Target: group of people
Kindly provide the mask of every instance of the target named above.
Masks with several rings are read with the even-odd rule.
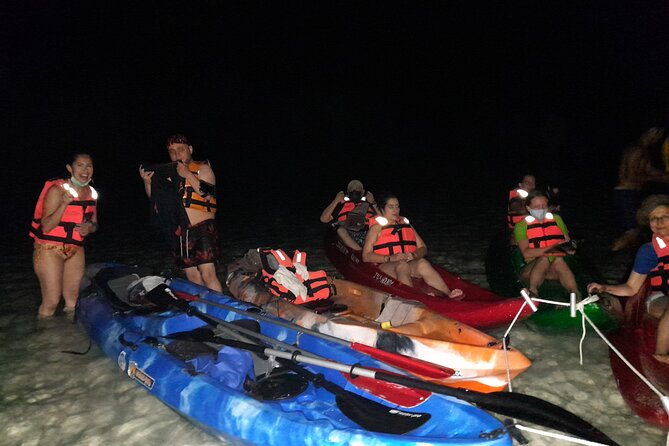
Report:
[[[34,238],[33,267],[41,288],[42,300],[38,310],[39,319],[53,316],[62,297],[66,313],[73,313],[85,268],[85,238],[98,230],[97,207],[97,192],[91,185],[94,170],[92,157],[86,153],[75,153],[65,166],[70,177],[50,180],[45,183],[35,208],[29,235]],[[215,175],[208,161],[196,162],[193,158],[193,147],[185,135],[177,134],[167,138],[166,147],[171,163],[154,168],[140,166],[139,173],[154,214],[159,216],[178,266],[182,268],[188,280],[217,291],[223,290],[214,267],[221,254],[215,222],[216,206]],[[427,246],[408,219],[400,214],[399,198],[393,194],[385,194],[377,200],[357,179],[348,183],[346,193],[340,191],[321,214],[321,222],[334,224],[341,239],[348,247],[362,252],[363,261],[377,264],[382,271],[409,286],[418,277],[446,297],[457,299],[464,295],[460,289],[451,290],[426,258]],[[539,287],[547,279],[556,279],[570,292],[579,293],[574,275],[564,259],[565,250],[557,249],[570,241],[569,231],[557,211],[559,207],[553,199],[558,189],[546,191],[537,188],[535,175],[527,174],[509,194],[507,218],[515,243],[526,261],[521,274],[531,292],[538,296]],[[648,312],[659,319],[656,359],[669,363],[669,227],[669,195],[651,195],[638,207],[638,223],[649,225],[653,234],[652,241],[645,244],[638,251],[632,272],[626,283],[617,285],[591,283],[587,292],[604,292],[619,296],[634,296],[648,279],[655,295],[648,299]],[[659,139],[657,129],[642,137],[638,146],[646,146]],[[655,179],[662,179],[668,174],[649,171],[644,157],[642,170]],[[621,179],[635,176],[621,173]],[[625,185],[638,187],[621,181],[621,191]]]
[[[398,197],[391,193],[384,194],[375,202],[373,193],[365,190],[363,184],[358,180],[353,180],[348,183],[346,194],[342,191],[338,192],[332,201],[322,212],[320,221],[324,223],[332,223],[343,243],[350,248],[362,252],[363,261],[377,264],[382,271],[405,285],[413,286],[413,278],[421,279],[444,296],[454,299],[463,297],[463,291],[459,289],[450,289],[439,274],[425,257],[427,253],[427,246],[407,218],[400,215],[400,205]]]
[[[38,318],[53,317],[62,297],[65,313],[73,314],[85,270],[85,238],[98,230],[97,207],[97,192],[91,185],[94,170],[91,154],[77,152],[66,165],[69,177],[62,179],[53,179],[46,182],[37,201],[29,234],[34,239],[33,266],[41,288],[41,304],[38,310]],[[215,264],[221,254],[215,219],[216,210],[215,175],[208,161],[197,162],[193,160],[193,147],[185,135],[177,134],[167,138],[166,147],[171,163],[151,169],[140,166],[139,171],[147,197],[151,200],[151,209],[161,223],[177,264],[184,272],[188,280],[217,291],[223,291],[217,275]]]

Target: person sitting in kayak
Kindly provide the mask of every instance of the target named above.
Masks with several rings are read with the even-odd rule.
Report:
[[[513,229],[516,224],[524,219],[527,214],[525,205],[525,201],[529,194],[536,189],[536,178],[534,174],[528,173],[522,177],[522,181],[518,183],[518,187],[509,191],[509,196],[507,212],[507,220],[508,228]],[[545,192],[549,198],[549,209],[554,212],[559,212],[559,204],[556,198],[560,190],[556,187],[548,187]]]
[[[440,275],[425,258],[427,252],[427,248],[423,240],[405,217],[400,216],[400,207],[398,198],[392,194],[388,194],[379,202],[382,215],[370,220],[370,228],[364,243],[362,254],[363,261],[377,264],[383,272],[395,278],[405,285],[413,286],[412,277],[423,279],[427,284],[451,298],[457,298],[463,296],[463,291],[459,289],[450,290]]]
[[[521,279],[529,283],[528,287],[531,293],[538,295],[538,289],[546,279],[553,280],[557,279],[570,293],[575,293],[579,296],[578,287],[573,273],[564,259],[565,251],[558,251],[558,245],[566,246],[570,239],[568,229],[560,216],[549,211],[549,198],[544,191],[536,189],[527,196],[526,203],[526,210],[530,214],[514,226],[514,239],[525,260],[526,264],[521,271]]]
[[[358,180],[352,180],[348,183],[346,195],[343,191],[338,192],[334,199],[323,211],[320,218],[321,223],[333,223],[342,242],[348,247],[357,251],[361,250],[364,243],[368,228],[368,221],[378,214],[373,194],[369,191],[365,191],[363,183]]]
[[[658,361],[669,364],[669,290],[669,275],[665,271],[667,259],[669,252],[669,195],[652,195],[643,200],[637,215],[637,219],[640,225],[649,225],[653,235],[651,241],[644,244],[638,249],[632,270],[626,282],[622,284],[610,285],[595,283],[588,284],[587,288],[589,293],[605,292],[617,296],[631,297],[637,294],[649,277],[651,289],[654,293],[646,299],[648,313],[659,320],[657,331],[656,349],[654,356]]]

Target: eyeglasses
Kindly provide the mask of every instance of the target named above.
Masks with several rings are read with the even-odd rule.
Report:
[[[649,219],[650,223],[653,224],[663,224],[667,222],[669,222],[669,215],[663,215],[665,216],[651,217]]]

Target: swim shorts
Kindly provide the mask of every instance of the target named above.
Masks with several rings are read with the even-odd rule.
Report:
[[[220,250],[218,233],[214,219],[210,219],[201,222],[183,231],[179,238],[179,243],[173,253],[178,267],[183,269],[196,266],[207,263],[215,263],[220,257]]]

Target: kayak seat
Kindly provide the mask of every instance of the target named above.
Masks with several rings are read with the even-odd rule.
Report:
[[[140,278],[138,274],[131,274],[129,275],[110,280],[107,283],[109,287],[118,299],[127,302],[128,296],[128,289],[130,284],[136,281]]]
[[[398,326],[416,321],[424,311],[425,306],[421,302],[399,298],[394,296],[388,296],[384,303],[380,314],[376,319],[376,321],[381,323],[390,322],[392,326]]]

